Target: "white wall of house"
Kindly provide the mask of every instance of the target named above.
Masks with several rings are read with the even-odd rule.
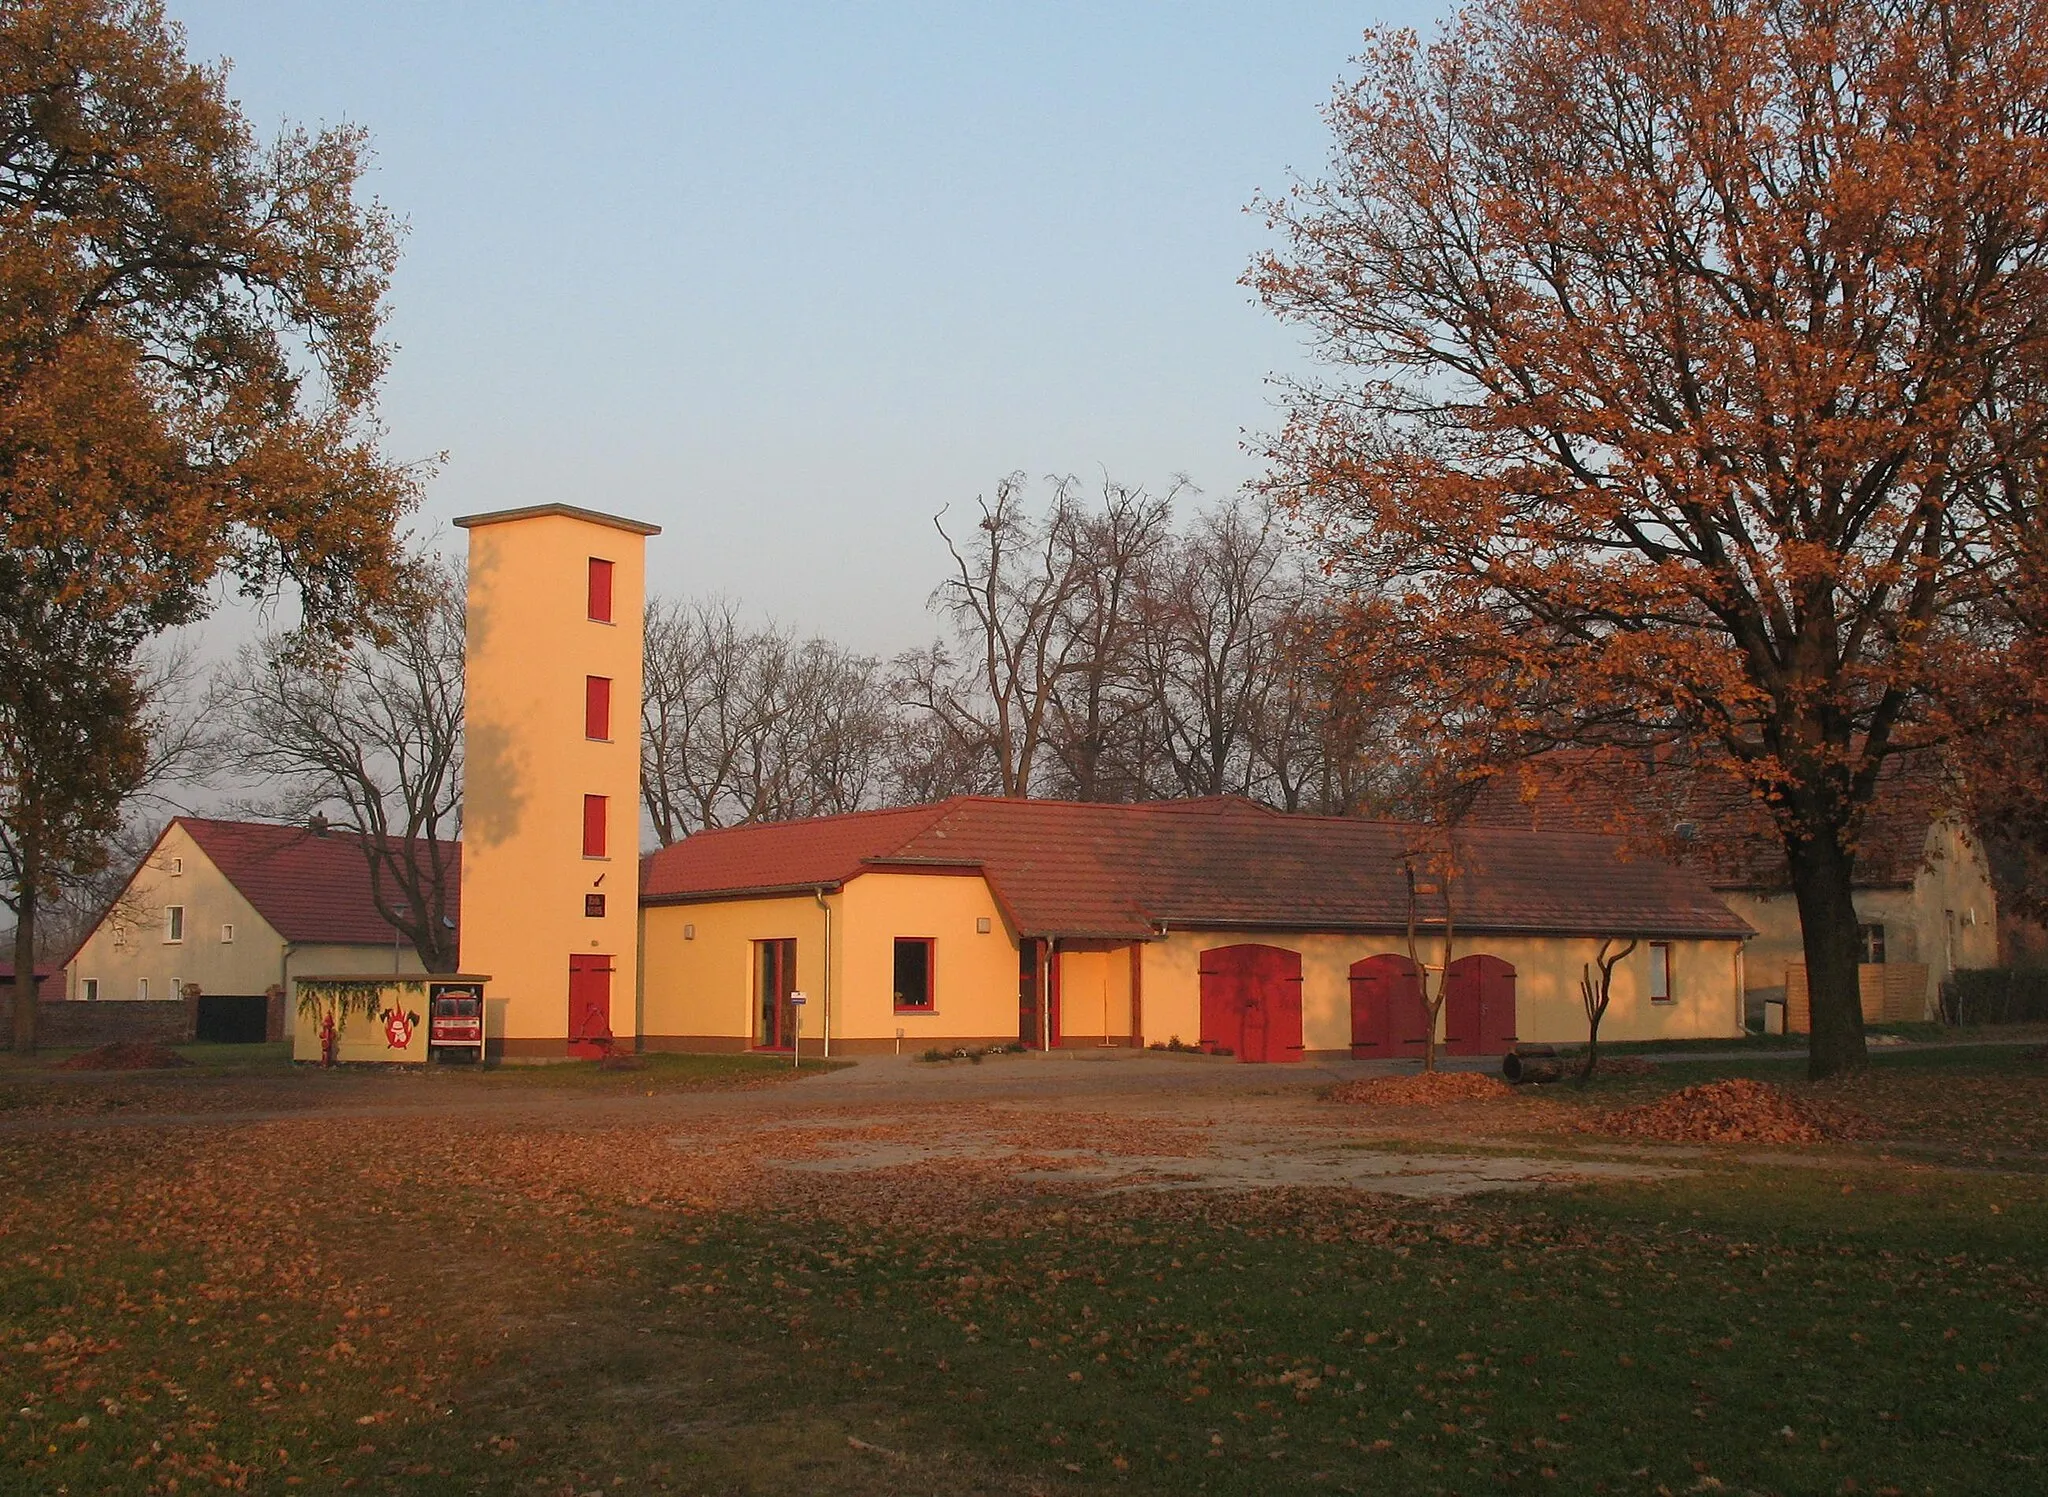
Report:
[[[205,995],[258,995],[281,983],[289,993],[293,976],[321,973],[419,972],[425,970],[409,942],[396,947],[325,943],[288,944],[181,827],[174,822],[141,864],[120,897],[65,967],[65,998],[72,1000],[126,1001],[175,999],[184,985],[196,984]],[[291,1032],[294,1017],[287,1006],[286,1031]]]
[[[1950,818],[1929,826],[1922,863],[1910,885],[1858,887],[1853,896],[1860,923],[1884,926],[1885,959],[1891,963],[1916,962],[1927,965],[1930,1003],[1938,996],[1938,984],[1955,969],[1996,966],[1999,956],[1996,894],[1982,846],[1958,820]],[[1746,950],[1746,985],[1750,992],[1777,993],[1785,987],[1787,964],[1804,961],[1799,914],[1792,893],[1720,890],[1724,902],[1759,931]]]

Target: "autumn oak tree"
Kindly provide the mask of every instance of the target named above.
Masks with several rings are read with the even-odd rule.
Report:
[[[365,142],[358,130],[293,131],[262,145],[225,93],[225,69],[190,64],[179,31],[152,0],[23,0],[0,9],[0,524],[18,618],[69,623],[0,635],[0,674],[72,678],[75,690],[43,693],[41,711],[88,714],[0,739],[7,842],[19,852],[4,874],[27,924],[63,860],[31,846],[44,829],[108,823],[132,768],[128,733],[111,731],[103,714],[135,680],[137,650],[156,632],[201,614],[214,579],[229,574],[251,595],[291,586],[312,626],[346,631],[394,577],[394,528],[416,499],[416,475],[381,458],[374,402],[388,352],[379,335],[397,236],[387,213],[356,196]],[[31,1049],[35,1012],[29,975],[16,979],[15,1044]],[[109,754],[57,774],[36,743]],[[79,647],[75,658],[31,658],[29,640],[44,650]]]
[[[1336,148],[1329,174],[1265,205],[1281,244],[1248,277],[1269,308],[1313,334],[1329,373],[1297,383],[1287,423],[1271,444],[1273,488],[1318,526],[1335,572],[1358,596],[1360,667],[1408,671],[1420,711],[1455,735],[1499,734],[1519,745],[1692,743],[1752,790],[1774,818],[1800,912],[1812,1000],[1811,1069],[1822,1076],[1863,1065],[1853,881],[1859,834],[1885,761],[1946,737],[1943,675],[1978,646],[1966,621],[2012,560],[2014,535],[2036,524],[2048,307],[2048,14],[2032,0],[1481,0],[1426,47],[1407,32],[1379,31],[1328,111]]]

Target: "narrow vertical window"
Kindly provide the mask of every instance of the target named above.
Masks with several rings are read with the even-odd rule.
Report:
[[[598,676],[587,676],[586,681],[586,739],[608,741],[610,737],[611,679]]]
[[[139,1001],[149,1001],[150,995],[150,987],[148,978],[139,978],[137,991]]]
[[[1653,1002],[1667,1003],[1674,1001],[1671,965],[1671,946],[1666,942],[1652,942],[1649,947],[1650,981],[1650,997]]]
[[[99,994],[99,980],[95,978],[82,979],[81,988],[82,998],[87,1001],[97,1001]]]
[[[1860,961],[1864,964],[1885,964],[1887,960],[1886,953],[1885,926],[1881,923],[1859,923]]]
[[[607,797],[600,795],[586,795],[583,800],[583,854],[587,857],[606,857],[606,815]]]
[[[613,622],[613,561],[593,557],[589,559],[588,578],[588,616],[592,621]]]
[[[184,906],[166,906],[165,914],[166,918],[165,941],[172,943],[181,942],[184,938]]]

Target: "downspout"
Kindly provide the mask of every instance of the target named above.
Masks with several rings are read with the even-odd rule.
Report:
[[[284,991],[285,1014],[288,1032],[295,1037],[296,1033],[296,1004],[289,976],[289,963],[296,943],[286,942],[282,944],[280,960],[280,986]]]
[[[825,897],[825,886],[818,886],[814,891],[814,897],[823,914],[824,939],[823,948],[823,978],[821,1000],[822,1055],[829,1060],[832,1008],[832,926],[830,906]]]
[[[1041,1054],[1050,1056],[1050,1008],[1053,964],[1057,961],[1057,935],[1047,937],[1046,958],[1041,964],[1040,977]]]
[[[645,1053],[645,1012],[646,938],[645,909],[636,899],[635,1040],[635,1053]]]

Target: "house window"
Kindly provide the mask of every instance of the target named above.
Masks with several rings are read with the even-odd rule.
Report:
[[[81,998],[86,1001],[96,1001],[99,996],[99,980],[95,978],[89,978],[81,980]]]
[[[183,875],[183,861],[181,856],[170,858],[169,874],[174,877]]]
[[[606,910],[606,896],[601,893],[587,893],[585,897],[585,916],[591,918],[601,918],[605,916]]]
[[[600,795],[586,795],[583,799],[583,853],[584,857],[601,858],[606,856],[606,813],[607,797]]]
[[[235,937],[235,926],[231,923],[224,923],[221,927],[220,937],[222,944],[233,944]]]
[[[896,938],[894,945],[894,1007],[899,1012],[932,1012],[935,1004],[934,965],[935,941],[930,938]]]
[[[150,1000],[150,987],[148,978],[139,978],[137,992],[138,999],[145,1002]]]
[[[183,906],[173,905],[165,908],[165,942],[170,943],[178,943],[184,940],[184,920],[185,910]]]
[[[589,675],[586,679],[586,739],[610,741],[611,679]]]
[[[588,566],[588,616],[590,620],[608,623],[613,622],[613,561],[591,557]]]
[[[1671,948],[1669,943],[1654,942],[1649,945],[1650,985],[1650,997],[1652,1002],[1669,1003],[1674,1001],[1671,960]]]
[[[1886,964],[1885,927],[1883,923],[1862,923],[1858,928],[1860,953],[1859,961],[1864,964]]]

